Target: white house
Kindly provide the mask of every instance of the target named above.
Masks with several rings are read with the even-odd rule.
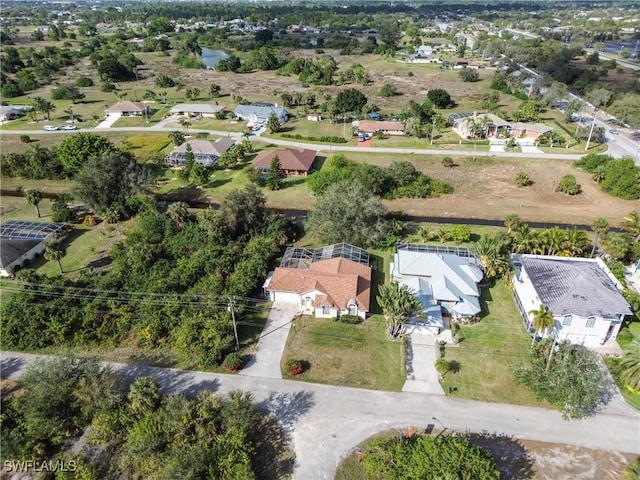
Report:
[[[412,244],[399,244],[390,267],[392,279],[411,288],[424,307],[421,317],[417,317],[410,322],[429,333],[438,334],[443,327],[443,314],[457,320],[466,320],[477,316],[481,311],[480,300],[480,290],[478,286],[484,275],[477,259],[468,249],[452,247]]]
[[[311,250],[289,247],[286,251],[279,267],[270,273],[262,287],[270,300],[295,304],[303,314],[312,314],[320,318],[330,318],[348,314],[364,318],[369,311],[372,268],[369,265],[369,256],[368,252],[348,244],[343,243]]]
[[[282,125],[288,120],[289,112],[285,109],[276,105],[258,103],[250,105],[238,105],[234,110],[234,114],[236,118],[247,121],[252,124],[261,123],[259,122],[266,123],[271,114],[275,114]]]
[[[532,311],[538,309],[541,304],[548,308],[554,316],[554,325],[548,334],[553,334],[561,341],[566,340],[573,344],[596,347],[616,338],[626,315],[632,315],[631,308],[621,293],[623,288],[609,269],[599,257],[595,259],[513,254],[510,259],[516,271],[513,280],[515,300],[528,330],[533,333],[532,321],[533,317]]]
[[[186,103],[181,103],[172,107],[169,112],[171,115],[191,117],[192,116],[213,118],[217,112],[223,111],[224,107],[219,105],[207,104],[200,104],[196,103],[192,104]]]

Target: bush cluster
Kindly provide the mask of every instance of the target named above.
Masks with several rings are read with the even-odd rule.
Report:
[[[358,324],[362,322],[362,320],[358,315],[354,315],[346,314],[335,318],[335,321],[342,323],[349,324]]]
[[[575,162],[575,166],[584,170],[592,174],[594,180],[600,185],[602,189],[611,194],[618,197],[631,200],[640,198],[640,183],[638,179],[640,176],[640,167],[636,166],[632,158],[628,157],[620,159],[615,159],[610,156],[602,154],[588,154]]]
[[[280,137],[300,140],[304,140],[314,142],[337,143],[343,143],[341,144],[347,143],[347,140],[342,137],[338,136],[305,136],[298,134],[291,134],[283,133]]]

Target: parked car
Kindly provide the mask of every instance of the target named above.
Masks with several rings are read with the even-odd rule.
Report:
[[[58,127],[53,125],[46,125],[42,128],[46,131],[57,131],[58,129]]]
[[[618,133],[619,133],[617,129],[611,129],[609,132],[613,135],[618,135]]]
[[[77,126],[74,124],[67,124],[60,128],[63,130],[77,130]]]

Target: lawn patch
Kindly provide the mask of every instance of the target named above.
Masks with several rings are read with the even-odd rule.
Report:
[[[327,319],[320,319],[309,316],[304,316],[294,322],[291,327],[284,354],[282,366],[283,376],[288,377],[288,370],[285,359],[294,358],[308,362],[310,368],[294,378],[311,382],[381,390],[401,390],[404,381],[403,372],[404,357],[400,343],[389,340],[386,336],[384,317],[374,316],[357,325],[346,324]]]
[[[525,330],[509,289],[504,282],[500,281],[491,287],[483,287],[481,296],[482,318],[478,324],[471,326],[462,326],[460,333],[463,339],[456,348],[446,348],[445,356],[447,360],[455,360],[461,365],[458,373],[445,375],[442,385],[445,392],[452,396],[476,400],[524,405],[549,407],[546,402],[537,401],[534,394],[525,387],[516,383],[513,372],[516,367],[528,362],[531,339]]]

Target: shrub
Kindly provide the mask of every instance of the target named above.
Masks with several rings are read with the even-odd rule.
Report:
[[[579,194],[581,190],[581,186],[573,175],[568,174],[563,176],[557,186],[556,190],[570,195],[574,195]]]
[[[336,318],[335,320],[341,323],[352,324],[358,324],[362,322],[362,320],[358,315],[354,315],[346,314],[347,315],[342,315]]]
[[[83,223],[84,226],[88,227],[92,227],[96,225],[96,221],[95,216],[91,214],[87,214],[84,218]]]
[[[228,354],[225,358],[223,362],[223,367],[226,371],[233,372],[237,371],[241,369],[243,364],[243,360],[241,356],[237,352],[233,352]]]
[[[442,165],[445,167],[450,168],[454,166],[454,163],[452,158],[448,156],[444,156],[442,160]]]
[[[94,86],[94,82],[93,81],[90,77],[82,76],[76,80],[75,85],[78,87],[89,87]]]
[[[286,366],[290,375],[293,376],[299,375],[299,374],[303,373],[304,369],[303,362],[300,360],[294,359],[290,359],[286,362]]]
[[[449,372],[449,363],[446,359],[442,358],[440,358],[436,360],[435,365],[436,370],[442,375],[444,375]]]
[[[526,172],[521,171],[517,174],[515,178],[515,182],[517,186],[522,187],[528,186],[532,183],[530,178]]]
[[[161,74],[156,77],[155,82],[156,86],[160,88],[170,88],[175,86],[176,84],[174,80],[166,75],[162,74]]]
[[[113,83],[106,81],[102,83],[100,88],[101,92],[112,92],[116,90],[116,86]]]
[[[72,85],[61,85],[51,91],[51,95],[52,99],[57,100],[71,100],[75,102],[84,98],[86,96],[79,91],[77,87]]]
[[[31,142],[31,139],[29,135],[20,135],[20,139],[21,143],[25,143],[26,144]]]

